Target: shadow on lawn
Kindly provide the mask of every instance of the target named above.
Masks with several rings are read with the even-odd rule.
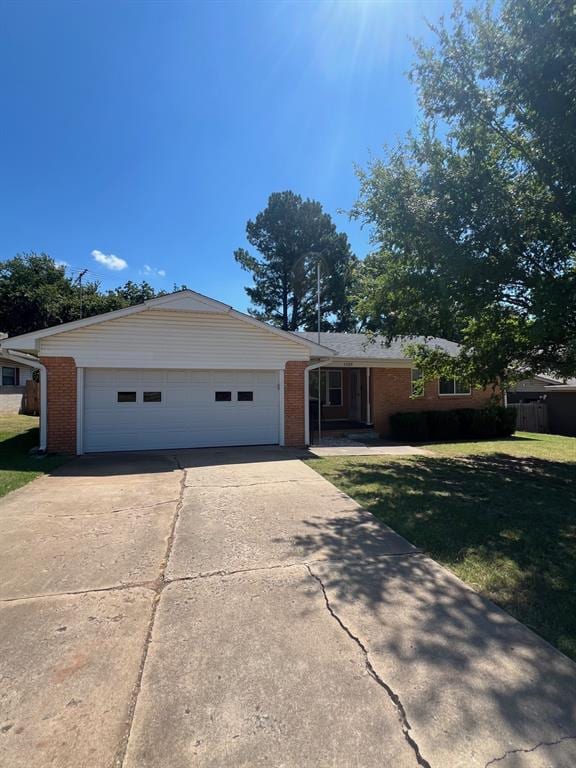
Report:
[[[451,566],[467,580],[570,655],[576,657],[576,464],[492,454],[462,459],[417,457],[406,462],[349,462],[327,473],[327,477],[380,519],[436,559]],[[316,533],[327,540],[323,543],[337,556],[352,543],[342,530],[331,529]],[[358,550],[357,556],[360,562],[366,553]],[[360,579],[357,588],[363,589]]]
[[[534,743],[534,735],[545,731],[544,740],[556,734],[576,736],[576,668],[479,594],[467,589],[422,555],[391,557],[381,527],[368,523],[360,510],[356,517],[333,517],[309,523],[309,532],[296,541],[312,557],[321,547],[329,563],[314,564],[341,616],[350,616],[356,632],[370,639],[370,648],[395,669],[413,670],[410,686],[422,694],[411,705],[425,718],[450,695],[451,686],[460,695],[463,689],[459,678],[466,677],[465,697],[450,703],[457,713],[458,728],[468,728],[470,734],[490,731],[490,717],[498,730],[500,721],[512,727],[520,745]],[[491,572],[492,590],[484,590],[508,610],[566,652],[576,657],[576,511],[575,464],[493,455],[464,460],[419,457],[406,461],[371,462],[349,461],[325,471],[326,476],[384,522],[437,559],[454,565],[470,559]],[[380,624],[371,623],[377,614]]]

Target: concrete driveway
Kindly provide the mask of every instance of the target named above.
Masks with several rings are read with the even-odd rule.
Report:
[[[9,768],[164,768],[265,766],[269,768],[367,768],[427,766],[434,768],[573,768],[576,764],[576,665],[391,532],[290,453],[277,450],[240,449],[84,458],[0,500],[0,765]]]

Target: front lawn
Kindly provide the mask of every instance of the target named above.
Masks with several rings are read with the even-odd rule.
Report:
[[[40,475],[51,471],[65,461],[65,457],[57,456],[37,457],[29,454],[30,449],[38,445],[38,418],[34,417],[9,414],[11,415],[0,415],[0,497],[24,485]]]
[[[520,433],[513,439],[495,441],[428,445],[439,456],[389,457],[334,457],[310,460],[311,466],[390,526],[483,594],[489,597],[571,657],[576,659],[576,438]]]
[[[504,453],[508,456],[547,459],[545,460],[576,462],[576,438],[572,438],[555,435],[524,432],[516,432],[514,436],[502,439],[466,442],[436,443],[428,444],[421,446],[445,456],[457,457],[474,454],[479,455],[498,453]]]

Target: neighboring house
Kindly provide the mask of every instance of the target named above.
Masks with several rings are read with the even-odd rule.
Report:
[[[0,413],[17,413],[21,410],[22,399],[26,382],[32,378],[33,368],[28,365],[20,364],[11,360],[0,354],[0,366],[1,370],[0,389]],[[0,334],[0,341],[6,338],[6,334]]]
[[[531,378],[519,381],[508,390],[507,397],[508,403],[512,404],[517,403],[525,403],[546,400],[550,387],[561,385],[566,383],[559,379],[543,375],[535,375]],[[576,384],[576,379],[565,382],[568,383]]]
[[[531,378],[519,382],[507,392],[507,402],[512,405],[538,402],[545,403],[545,431],[553,434],[570,435],[576,435],[576,378],[564,380],[542,375],[536,375]]]
[[[546,387],[546,400],[548,416],[548,423],[550,432],[561,435],[576,436],[576,379],[570,379],[564,384]]]
[[[124,309],[4,340],[0,347],[25,364],[40,367],[41,445],[51,451],[81,454],[87,452],[267,444],[302,446],[310,440],[309,403],[319,365],[324,418],[370,425],[380,434],[387,435],[389,415],[395,411],[485,406],[493,391],[473,389],[453,381],[428,383],[422,396],[411,399],[416,373],[398,343],[388,348],[379,343],[367,344],[363,335],[322,334],[319,345],[314,335],[284,332],[205,296],[187,290],[167,295]],[[455,345],[438,340],[429,342],[456,351]]]

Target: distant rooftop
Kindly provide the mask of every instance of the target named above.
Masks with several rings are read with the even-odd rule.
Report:
[[[412,343],[421,343],[431,347],[441,349],[454,356],[458,353],[459,345],[454,342],[438,338],[429,338],[421,336],[408,336],[396,338],[388,345],[384,336],[376,336],[371,339],[363,333],[338,333],[322,332],[320,336],[320,344],[331,349],[341,357],[373,359],[410,360],[404,351],[406,345]],[[319,335],[314,332],[297,332],[296,334],[316,343]]]

